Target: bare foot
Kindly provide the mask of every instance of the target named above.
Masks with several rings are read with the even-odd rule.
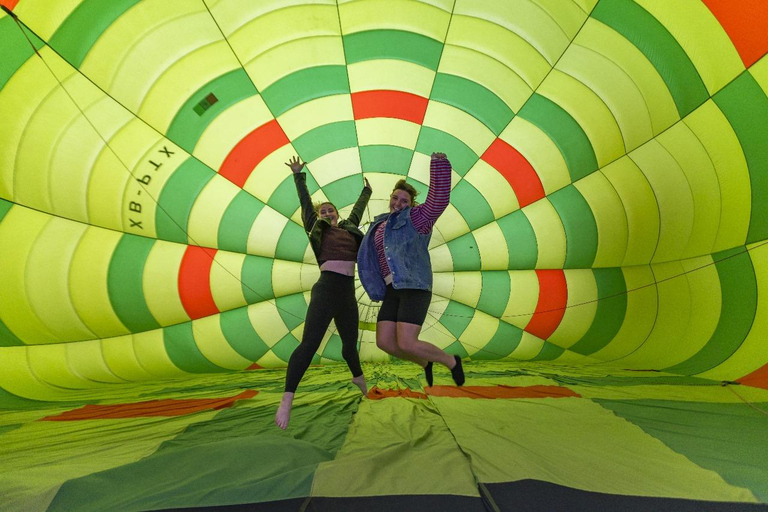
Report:
[[[368,390],[367,391],[367,386],[364,375],[360,375],[360,376],[352,378],[352,382],[357,386],[359,387],[361,391],[364,396],[367,396]]]
[[[275,417],[275,422],[277,426],[284,430],[287,428],[290,418],[292,403],[295,394],[291,392],[285,392],[282,398]]]

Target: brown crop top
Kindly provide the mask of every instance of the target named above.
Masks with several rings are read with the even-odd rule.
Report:
[[[351,233],[345,229],[333,226],[330,226],[324,230],[322,238],[320,250],[317,260],[320,266],[327,261],[331,260],[350,261],[356,261],[357,258],[358,246],[357,242]]]

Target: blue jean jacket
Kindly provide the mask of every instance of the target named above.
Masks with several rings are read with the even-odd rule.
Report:
[[[411,208],[409,207],[399,212],[385,213],[375,217],[362,242],[358,254],[358,271],[361,282],[371,300],[380,301],[384,298],[386,285],[380,271],[374,240],[376,230],[383,221],[387,220],[384,235],[384,250],[393,278],[393,287],[397,289],[419,289],[431,291],[433,281],[430,257],[428,250],[431,233],[421,234],[414,227],[411,218]]]

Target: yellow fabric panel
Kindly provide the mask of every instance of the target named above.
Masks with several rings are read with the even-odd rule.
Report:
[[[579,191],[587,202],[594,216],[597,227],[598,241],[597,253],[591,267],[617,267],[621,265],[625,257],[628,245],[628,230],[627,219],[621,199],[612,185],[605,175],[598,171],[574,183],[575,188]]]
[[[599,0],[572,0],[586,13],[591,13],[595,6]]]
[[[371,118],[356,121],[356,128],[359,146],[376,145],[382,144],[401,147],[406,149],[413,150],[416,146],[420,129],[420,125],[408,121],[391,118]]]
[[[26,292],[28,257],[39,237],[52,218],[47,215],[15,205],[6,215],[0,225],[0,265],[3,270],[3,286],[0,286],[0,317],[5,325],[20,339],[26,344],[49,343],[61,340],[44,324],[35,311]]]
[[[259,0],[258,2],[228,1],[206,2],[213,16],[225,35],[229,38],[235,33],[254,19],[268,15],[272,12],[298,6],[303,6],[307,4],[306,0]],[[321,4],[335,6],[335,0],[312,0],[312,4]]]
[[[764,56],[759,61],[754,64],[749,68],[749,72],[752,76],[757,82],[763,90],[768,97],[768,57]]]
[[[273,263],[272,270],[272,287],[275,297],[279,297],[286,296],[310,290],[312,286],[317,280],[312,281],[310,275],[305,275],[304,270],[305,264],[294,262],[275,259]],[[315,264],[315,268],[319,268]]]
[[[267,203],[272,195],[281,183],[287,179],[294,180],[291,176],[292,171],[284,164],[297,154],[294,148],[290,145],[285,145],[271,153],[258,164],[248,177],[242,189],[247,192],[264,203]],[[301,222],[300,217],[297,217],[297,223]],[[296,205],[299,205],[297,195],[296,200]]]
[[[25,0],[23,3],[19,2],[13,11],[26,24],[35,31],[38,36],[45,40],[49,40],[50,38],[67,18],[84,0]]]
[[[438,273],[445,272],[452,272],[453,268],[453,259],[447,244],[443,244],[434,247],[429,250],[430,257],[435,280],[437,280]]]
[[[164,343],[163,329],[157,329],[132,335],[133,343],[137,359],[141,367],[142,367],[156,379],[160,379],[189,376],[189,374],[174,365],[167,353]]]
[[[467,271],[463,272],[454,272],[454,286],[450,298],[455,301],[462,303],[472,308],[476,307],[482,291],[482,274],[478,271]]]
[[[219,311],[227,311],[248,305],[243,293],[243,285],[241,280],[242,268],[247,255],[218,250],[211,268],[210,277],[210,285],[213,299],[216,306]]]
[[[439,320],[449,305],[450,300],[433,295],[423,327],[419,337],[422,341],[427,341],[443,349],[455,342],[455,338]]]
[[[551,66],[545,57],[541,54],[536,46],[512,30],[497,23],[458,11],[454,11],[445,44],[469,48],[485,54],[503,64],[523,79],[529,88],[535,90],[550,70]],[[463,7],[472,3],[462,3]],[[520,19],[517,14],[513,19]]]
[[[600,361],[611,361],[618,360],[619,364],[623,364],[623,357],[634,352],[643,344],[653,329],[657,317],[658,297],[653,274],[648,265],[622,268],[627,291],[627,306],[624,320],[618,332],[608,345],[591,355]]]
[[[352,147],[338,150],[324,155],[313,161],[310,165],[313,176],[319,185],[323,187],[333,182],[348,176],[359,175],[359,183],[361,192],[364,184],[362,176],[362,165],[360,161],[360,155],[358,147]]]
[[[510,296],[504,311],[500,319],[519,328],[523,329],[528,325],[536,309],[540,291],[538,278],[535,271],[529,270],[509,271],[511,284],[510,287]]]
[[[263,91],[277,80],[297,71],[317,66],[330,65],[345,65],[345,60],[341,36],[325,36],[309,37],[288,42],[274,48],[245,63],[245,68],[259,91]]]
[[[498,328],[499,320],[476,309],[471,320],[459,338],[460,341],[467,351],[470,358],[474,354],[482,351],[482,350],[493,337]],[[499,356],[502,354],[491,354]]]
[[[678,123],[663,133],[656,139],[670,154],[675,160],[683,172],[692,192],[694,218],[690,239],[681,254],[685,257],[691,257],[711,253],[718,232],[720,217],[720,188],[717,175],[710,158],[695,133],[690,130],[685,123]]]
[[[405,92],[428,98],[435,79],[436,74],[433,70],[411,62],[392,59],[375,59],[352,63],[347,68],[351,93],[373,90],[392,90]]]
[[[451,18],[450,7],[446,1],[442,8],[425,2],[416,2],[412,0],[359,0],[354,2],[343,3],[339,5],[338,18],[345,35],[368,30],[387,29],[401,30],[420,34],[442,42],[445,38],[446,30]]]
[[[533,2],[546,12],[557,24],[569,40],[573,39],[581,29],[586,18],[591,9],[587,10],[582,9],[575,0],[533,0]],[[593,0],[593,5],[597,1]]]
[[[538,175],[546,194],[550,194],[566,186],[571,183],[570,175],[565,161],[562,154],[554,142],[540,128],[520,117],[515,117],[501,134],[500,138],[516,149],[531,165]]]
[[[290,221],[282,215],[270,207],[265,205],[260,212],[253,224],[250,231],[247,243],[247,253],[260,256],[275,257],[275,250],[281,233],[285,226]]]
[[[569,269],[564,271],[567,287],[567,303],[563,318],[556,329],[548,339],[548,341],[564,348],[568,348],[581,339],[591,326],[597,310],[598,304],[597,300],[598,292],[594,274],[591,269]]]
[[[455,284],[455,273],[451,271],[434,271],[434,266],[435,254],[431,252],[430,256],[433,262],[433,281],[432,292],[434,296],[450,298],[452,295]]]
[[[670,2],[663,0],[637,0],[638,4],[651,13],[674,37],[689,57],[703,81],[711,96],[726,85],[745,69],[742,60],[726,32],[705,4],[698,0],[683,0],[676,2]]]
[[[506,239],[502,231],[497,222],[492,222],[472,232],[480,255],[481,265],[481,270],[506,270],[509,265],[509,251]]]
[[[622,203],[628,226],[627,251],[622,265],[633,265],[649,263],[654,253],[659,235],[659,220],[658,207],[654,193],[647,179],[631,158],[624,157],[603,168],[600,172],[609,180],[619,196]]]
[[[529,360],[535,358],[541,351],[544,345],[544,341],[534,335],[527,332],[524,332],[518,345],[509,357],[513,359],[522,360]]]
[[[239,101],[216,116],[205,129],[196,143],[193,153],[195,157],[213,169],[219,169],[222,164],[232,149],[255,129],[273,119],[272,115],[261,96],[252,96]]]
[[[683,251],[690,239],[694,221],[694,203],[691,187],[679,165],[672,156],[656,139],[631,152],[630,157],[650,183],[658,205],[660,221],[659,241],[652,259],[654,263],[677,260],[684,257]]]
[[[622,135],[616,120],[614,116],[605,103],[593,90],[579,80],[554,68],[541,85],[537,92],[557,104],[573,117],[583,130],[588,138],[595,153],[599,167],[604,166],[623,155],[625,151]]]
[[[311,100],[294,107],[278,117],[277,121],[289,139],[294,140],[312,129],[336,122],[353,120],[352,104],[349,95],[343,94],[337,94]]]
[[[152,317],[162,326],[166,326],[188,321],[190,319],[183,306],[179,292],[179,276],[181,263],[186,250],[186,245],[158,240],[153,244],[148,256],[143,270],[142,285],[143,294]],[[209,276],[200,276],[201,279],[205,279]]]
[[[251,361],[245,358],[235,351],[227,341],[221,329],[220,318],[219,314],[197,319],[192,322],[193,332],[195,343],[203,356],[212,363],[219,367],[234,370],[243,370],[251,365]]]
[[[32,399],[47,400],[55,399],[64,394],[64,391],[41,380],[35,372],[30,367],[28,354],[30,347],[4,347],[0,354],[0,366],[3,370],[0,374],[0,388],[20,397]],[[42,347],[45,349],[50,347]]]
[[[27,361],[31,371],[42,381],[53,386],[70,389],[85,389],[94,387],[94,383],[90,382],[81,376],[74,373],[67,360],[67,344],[58,344],[56,345],[41,346],[29,347],[27,354]]]
[[[684,122],[692,131],[704,147],[717,175],[719,186],[719,198],[715,206],[720,206],[720,214],[717,237],[712,248],[712,252],[724,250],[743,244],[747,236],[751,215],[751,183],[747,163],[740,142],[728,120],[713,101],[709,100],[685,118]]]
[[[430,179],[431,155],[417,152],[412,155],[409,171],[407,175],[409,179],[414,179],[425,185],[429,185]],[[451,176],[451,189],[453,189],[462,177],[452,169]],[[387,201],[392,187],[396,181],[403,177],[399,175],[387,191]],[[419,202],[425,201],[425,195],[421,195],[416,198]],[[452,156],[448,154],[447,156],[449,160]]]
[[[116,247],[122,237],[121,233],[89,226],[84,232],[73,254],[71,266],[69,271],[70,283],[69,291],[72,303],[79,317],[97,337],[107,337],[126,334],[130,331],[124,326],[111,306],[108,290],[108,275],[110,262]]]
[[[195,245],[207,247],[218,247],[218,234],[222,219],[228,207],[241,190],[238,186],[220,176],[218,174],[203,187],[192,206],[187,226],[187,238]]]
[[[494,218],[498,219],[518,209],[519,206],[517,198],[511,186],[501,173],[482,160],[478,160],[464,177],[487,201],[493,212]]]
[[[70,292],[72,285],[69,274],[76,247],[87,228],[84,224],[69,221],[54,216],[40,232],[34,244],[30,247],[25,270],[26,291],[30,306],[40,319],[59,341],[68,341],[95,338],[95,334],[87,328],[73,306]]]
[[[107,364],[102,351],[102,344],[101,340],[90,340],[88,341],[65,344],[65,356],[72,373],[82,377],[93,383],[121,383],[126,381],[113,373]]]
[[[744,386],[736,388],[738,395],[731,390],[724,386],[704,385],[688,385],[676,384],[672,385],[650,384],[632,387],[633,392],[629,391],[628,386],[585,386],[575,385],[570,387],[585,398],[610,399],[627,399],[629,393],[632,393],[632,399],[659,400],[664,400],[694,403],[694,402],[711,403],[743,403],[738,394],[750,402],[768,402],[768,391],[763,389]],[[658,376],[669,376],[674,374],[659,372]]]
[[[532,90],[518,74],[492,57],[474,49],[453,45],[446,45],[443,50],[438,71],[441,72],[463,77],[488,89],[501,99],[509,107],[516,113],[531,96]]]
[[[496,138],[495,134],[480,121],[469,114],[455,107],[435,101],[430,101],[426,111],[424,126],[431,127],[450,134],[462,141],[478,155],[482,155],[485,151]]]
[[[538,249],[538,256],[536,268],[542,269],[563,268],[566,254],[566,240],[565,231],[561,220],[557,212],[549,200],[545,198],[526,206],[523,211],[530,223],[536,237]]]
[[[450,241],[463,235],[470,232],[470,229],[463,217],[453,205],[449,204],[445,211],[438,220],[440,232],[445,242]]]
[[[286,335],[289,331],[282,320],[274,301],[267,301],[248,306],[248,313],[251,323],[257,334],[265,343],[267,346],[272,347]],[[258,364],[263,365],[259,359]]]
[[[639,90],[651,121],[653,134],[658,134],[679,120],[677,108],[668,88],[662,77],[644,54],[631,42],[610,27],[590,17],[574,42],[603,56],[620,68],[627,75],[634,87]],[[625,143],[628,150],[635,149],[637,140],[625,133]],[[632,94],[629,84],[625,83],[620,87],[616,87],[614,92]],[[640,122],[641,118],[634,121]]]
[[[104,359],[111,372],[120,378],[132,382],[138,382],[155,378],[141,366],[136,354],[132,336],[128,335],[109,339],[101,340],[101,348]]]

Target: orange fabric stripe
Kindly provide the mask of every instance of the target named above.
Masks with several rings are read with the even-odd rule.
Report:
[[[12,11],[17,5],[18,4],[20,0],[0,0],[0,5],[1,5]]]
[[[496,169],[511,185],[521,208],[538,200],[545,196],[543,186],[536,172],[526,158],[513,147],[501,139],[497,138],[482,155],[481,159]]]
[[[702,0],[716,18],[728,35],[742,59],[745,67],[749,67],[768,53],[768,3],[764,0]]]
[[[534,315],[524,330],[542,339],[547,339],[556,330],[563,318],[567,302],[567,284],[563,270],[557,269],[549,270],[536,270],[540,288],[537,306]]]
[[[759,388],[768,389],[768,363],[757,370],[735,381],[745,385]]]
[[[289,143],[288,137],[275,119],[260,126],[247,135],[239,142],[235,146],[226,157],[219,170],[221,175],[242,188],[255,167],[269,154]]]
[[[156,400],[143,402],[111,405],[89,405],[54,416],[45,417],[40,421],[75,421],[93,419],[113,419],[160,416],[165,417],[180,416],[210,410],[217,410],[230,407],[238,400],[252,398],[259,393],[255,390],[247,390],[235,396],[231,397],[208,399],[176,399]]]
[[[397,397],[412,398],[426,399],[428,395],[408,389],[381,389],[375,386],[373,386],[369,391],[367,397],[372,400],[380,400],[380,399]]]
[[[380,117],[401,119],[422,125],[429,99],[411,93],[389,90],[374,90],[354,93],[351,96],[354,115],[355,120]]]
[[[210,283],[210,273],[217,250],[194,246],[188,246],[182,259],[178,281],[179,293],[183,307],[192,320],[219,313],[213,298]]]
[[[434,386],[426,389],[428,395],[444,397],[457,397],[480,399],[508,399],[531,398],[553,398],[582,397],[567,387],[548,385],[539,385],[519,387],[517,386],[500,386],[464,386],[460,387],[450,386]]]

